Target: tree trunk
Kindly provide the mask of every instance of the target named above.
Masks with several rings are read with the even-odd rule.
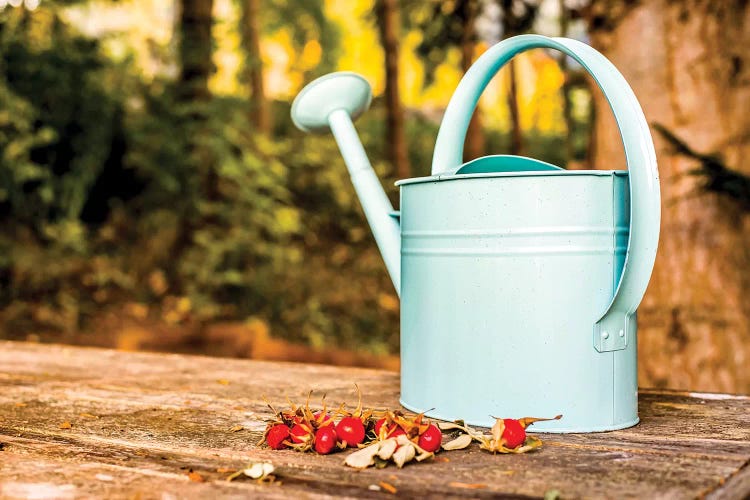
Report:
[[[213,0],[180,0],[179,43],[178,53],[180,70],[178,81],[178,93],[180,98],[187,101],[196,100],[205,100],[209,98],[208,79],[214,68],[212,61],[212,39],[211,35]]]
[[[464,0],[461,2],[459,15],[463,22],[463,29],[460,43],[461,55],[461,64],[463,72],[466,73],[473,63],[474,52],[476,41],[476,32],[474,27],[479,6],[477,0]],[[477,106],[470,121],[466,137],[464,151],[464,161],[468,161],[485,155],[485,139],[482,127],[479,107]]]
[[[591,97],[589,102],[588,117],[589,117],[588,124],[587,150],[586,155],[586,168],[591,169],[596,169],[598,135],[597,130],[599,122],[597,119],[597,106],[601,107],[604,103],[600,101],[601,97],[597,94],[601,91],[592,78],[588,77],[587,82],[588,93]],[[609,108],[600,110],[605,114],[609,112]]]
[[[507,100],[511,125],[511,142],[510,144],[511,154],[518,155],[523,154],[524,149],[523,142],[523,135],[520,120],[520,116],[518,104],[518,99],[516,65],[515,59],[511,59],[508,63],[509,84],[508,89]],[[497,3],[502,12],[502,37],[506,39],[521,34],[529,27],[532,20],[535,15],[535,11],[525,11],[520,15],[516,10],[520,4],[516,4],[514,0],[501,0]]]
[[[376,14],[379,33],[385,56],[385,64],[386,82],[385,86],[386,114],[386,149],[389,161],[394,168],[398,177],[407,178],[411,176],[407,147],[404,131],[404,112],[400,98],[399,85],[399,45],[400,17],[397,0],[378,0],[376,6]]]
[[[185,103],[207,103],[211,97],[207,81],[214,69],[212,58],[213,49],[212,36],[212,20],[213,0],[179,0],[179,23],[177,27],[179,76],[176,85],[176,98]],[[193,106],[185,110],[184,117],[175,133],[186,138],[187,152],[190,167],[196,169],[202,191],[206,199],[213,200],[218,196],[218,177],[213,156],[206,146],[204,138],[208,136],[206,110],[204,106]],[[178,223],[177,234],[171,246],[171,255],[178,260],[191,244],[196,228],[206,224],[209,217],[203,215],[197,205],[183,205]],[[188,285],[180,279],[180,273],[175,271],[169,280],[179,289],[183,289]]]
[[[523,137],[521,128],[517,94],[517,88],[516,65],[515,60],[511,59],[508,63],[509,77],[509,86],[507,98],[509,109],[511,125],[511,154],[518,155],[523,154]]]
[[[704,189],[700,178],[690,172],[700,164],[693,158],[677,152],[674,143],[652,128],[658,155],[663,203],[661,239],[651,284],[639,311],[639,385],[705,390],[750,393],[750,213],[741,203],[721,194]],[[662,125],[698,153],[720,153],[726,165],[747,176],[750,172],[750,53],[746,49],[750,44],[750,4],[742,0],[657,0],[643,2],[595,0],[588,14],[592,43],[622,71],[641,102],[649,123]],[[625,166],[621,142],[605,99],[596,91],[597,117],[596,148],[597,164],[605,169]]]
[[[245,59],[244,78],[248,83],[251,94],[251,106],[249,112],[250,121],[258,132],[269,134],[272,127],[271,115],[264,88],[263,71],[260,47],[260,12],[260,0],[241,0],[242,11],[241,30],[243,47],[245,52]]]
[[[559,65],[563,75],[563,82],[561,90],[563,103],[563,116],[566,128],[564,138],[566,167],[568,167],[574,158],[573,140],[575,131],[575,125],[573,120],[571,111],[572,107],[570,96],[570,78],[568,64],[568,56],[560,51],[558,58]],[[558,0],[559,12],[559,19],[560,37],[568,37],[569,21],[570,13],[565,4],[565,0]]]

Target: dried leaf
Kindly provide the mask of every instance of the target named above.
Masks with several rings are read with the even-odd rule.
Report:
[[[205,480],[202,475],[197,472],[190,470],[188,473],[188,477],[190,481],[200,483],[205,482]]]
[[[95,415],[88,413],[81,413],[79,416],[83,418],[90,419],[98,419],[99,417]]]
[[[229,380],[225,379],[219,379],[215,381],[221,385],[225,385],[225,386],[230,384]]]
[[[457,438],[442,445],[442,448],[449,451],[463,449],[469,446],[473,440],[471,436],[467,434],[462,434]]]
[[[384,460],[389,460],[398,447],[399,444],[397,443],[396,439],[392,438],[385,440],[380,443],[380,448],[378,452],[378,457]]]
[[[461,430],[465,430],[465,426],[457,423],[451,422],[439,422],[437,425],[440,430],[444,431],[449,430],[453,430],[457,429]]]
[[[398,468],[402,468],[405,464],[414,459],[416,455],[415,446],[408,444],[399,447],[393,454],[392,458],[394,462]]]
[[[272,463],[264,462],[259,462],[257,463],[250,463],[243,468],[233,473],[225,479],[230,482],[243,475],[261,481],[266,481],[273,482],[276,477],[272,475],[275,469]],[[219,469],[219,472],[228,472],[232,469]]]
[[[59,426],[60,429],[70,429],[72,428],[72,424],[68,421],[62,422]]]
[[[416,456],[416,461],[420,462],[428,458],[434,457],[434,453],[429,452],[418,446],[418,444],[411,440],[405,435],[400,435],[396,438],[396,443],[400,446],[411,446],[420,454]]]
[[[534,436],[528,436],[528,435],[523,445],[514,450],[510,450],[515,453],[524,453],[540,447],[543,445],[542,441],[538,438]]]
[[[451,482],[447,485],[454,488],[471,489],[483,489],[487,488],[487,484],[477,483],[469,483],[455,482]]]
[[[243,430],[244,428],[244,427],[240,425],[235,425],[237,426],[233,426],[230,430],[230,432],[238,432]]]
[[[28,403],[18,402],[13,406],[18,407],[26,407]]]
[[[480,448],[495,453],[500,453],[507,454],[512,453],[516,454],[521,453],[525,453],[542,446],[542,442],[540,439],[533,436],[527,436],[525,443],[517,448],[509,448],[505,446],[502,441],[498,442],[494,440],[491,436],[487,435],[480,441]]]
[[[378,453],[381,444],[379,441],[372,444],[348,455],[345,460],[344,464],[354,468],[364,469],[374,464],[374,458]]]
[[[249,466],[242,471],[243,474],[253,479],[261,479],[266,477],[273,473],[275,469],[271,463],[264,462],[262,463],[254,463]]]
[[[555,489],[549,489],[551,490],[546,491],[544,495],[544,500],[559,500],[561,497],[561,493],[559,490]]]
[[[396,487],[384,481],[380,481],[378,485],[384,490],[392,494],[396,494],[398,490],[397,489]]]
[[[532,424],[536,422],[544,421],[559,420],[563,417],[561,414],[551,418],[538,418],[528,417],[522,418],[518,420],[520,425],[525,428]]]
[[[499,444],[501,442],[502,438],[505,428],[505,424],[503,418],[497,418],[495,423],[491,429],[492,438],[495,442]]]

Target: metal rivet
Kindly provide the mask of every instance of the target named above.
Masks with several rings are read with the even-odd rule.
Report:
[[[625,336],[625,334],[624,330],[620,330],[619,333],[619,337],[621,337],[621,338]]]
[[[609,332],[605,331],[601,333],[601,335],[603,339],[608,339],[609,337]]]

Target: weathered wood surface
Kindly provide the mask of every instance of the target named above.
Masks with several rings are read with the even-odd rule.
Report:
[[[356,403],[352,388],[355,382],[362,388],[365,406],[394,409],[398,404],[398,374],[377,370],[103,350],[0,341],[0,498],[233,498],[315,498],[336,495],[358,498],[379,498],[389,494],[370,487],[386,481],[406,497],[540,497],[550,490],[559,490],[563,498],[583,497],[592,498],[743,498],[750,495],[750,397],[643,390],[640,395],[641,424],[629,430],[587,435],[542,435],[543,449],[524,455],[490,455],[475,448],[443,453],[446,460],[410,465],[401,470],[392,467],[357,472],[342,465],[344,453],[327,456],[265,449],[256,445],[270,412],[261,399],[264,394],[274,404],[284,408],[286,397],[303,402],[309,388],[327,395],[327,401]],[[225,482],[228,472],[253,461],[270,461],[276,465],[279,484],[260,484],[251,480]],[[201,484],[188,478],[190,468],[207,480]],[[470,490],[455,483],[474,484],[481,487]],[[71,429],[60,429],[63,422],[71,422]]]

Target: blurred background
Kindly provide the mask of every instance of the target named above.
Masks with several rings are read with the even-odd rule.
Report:
[[[663,201],[662,239],[652,282],[639,312],[639,385],[750,393],[750,168],[744,161],[750,150],[750,3],[739,0],[401,0],[0,0],[0,338],[270,359],[282,359],[398,368],[399,304],[360,209],[332,136],[305,136],[291,126],[290,102],[307,81],[343,68],[365,74],[376,92],[373,107],[357,124],[364,144],[390,195],[397,201],[396,178],[427,175],[441,115],[463,72],[480,53],[503,38],[527,32],[575,37],[593,45],[613,61],[632,85],[651,124],[659,158]],[[625,168],[621,143],[606,101],[577,64],[557,53],[539,50],[517,56],[491,83],[472,122],[466,144],[467,159],[490,153],[525,154],[568,168]]]

